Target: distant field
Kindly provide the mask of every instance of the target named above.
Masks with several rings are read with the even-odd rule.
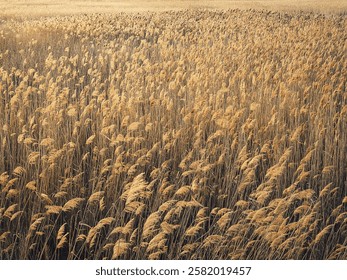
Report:
[[[316,1],[312,0],[294,1],[265,0],[259,1],[249,1],[245,0],[237,1],[175,1],[161,0],[155,1],[137,0],[121,1],[117,0],[113,1],[109,0],[93,1],[73,1],[63,0],[59,1],[45,0],[13,1],[8,0],[6,1],[0,1],[0,14],[17,15],[68,14],[75,13],[130,12],[153,11],[176,10],[191,8],[216,9],[232,9],[236,8],[247,9],[251,8],[258,9],[287,10],[294,10],[317,11],[325,13],[347,11],[347,0],[342,0],[324,1],[320,0]]]

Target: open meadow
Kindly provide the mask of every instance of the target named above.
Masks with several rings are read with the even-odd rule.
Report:
[[[165,1],[0,1],[0,260],[33,259],[152,259],[347,259],[347,1],[286,1],[179,1],[169,4]]]

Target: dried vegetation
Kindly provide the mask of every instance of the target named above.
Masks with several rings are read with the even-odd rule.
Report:
[[[221,12],[203,11],[103,15],[99,14],[20,20],[2,20],[0,28],[0,259],[347,259],[347,91],[347,15],[230,10]]]

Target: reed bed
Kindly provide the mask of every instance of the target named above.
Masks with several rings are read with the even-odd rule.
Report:
[[[0,29],[0,259],[320,259],[347,259],[347,32],[347,19],[345,14],[326,15],[306,12],[277,12],[246,10],[212,11],[188,10],[180,12],[97,14],[2,20]]]

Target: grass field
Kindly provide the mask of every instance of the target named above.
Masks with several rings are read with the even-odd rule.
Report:
[[[276,1],[179,1],[169,5],[164,1],[99,1],[61,1],[57,2],[33,1],[0,1],[0,259],[258,259],[347,259],[347,16],[344,1],[329,2],[305,1],[288,6]]]
[[[124,12],[165,11],[173,10],[194,9],[262,9],[284,11],[296,11],[300,10],[327,13],[333,13],[347,11],[347,0],[334,0],[330,1],[314,0],[295,0],[291,1],[287,0],[283,1],[279,0],[262,0],[258,1],[246,0],[235,1],[231,0],[182,0],[178,1],[160,0],[130,0],[126,1],[112,0],[82,0],[78,1],[64,0],[57,1],[47,0],[9,0],[5,1],[0,1],[0,14],[12,15],[16,16],[21,15],[33,16],[65,14],[93,13]]]

